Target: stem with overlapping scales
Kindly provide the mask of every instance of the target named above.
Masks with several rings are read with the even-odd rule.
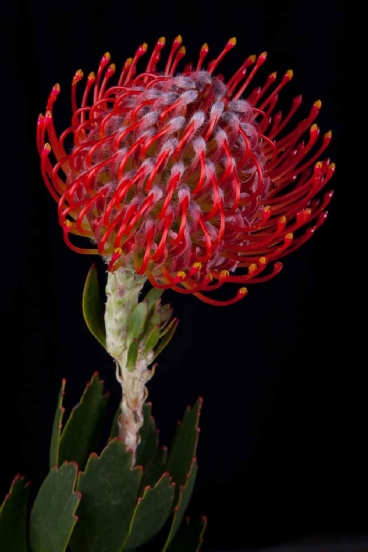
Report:
[[[151,371],[147,368],[153,358],[152,350],[145,356],[140,350],[132,367],[128,357],[129,347],[129,322],[132,313],[139,301],[139,295],[145,282],[146,278],[138,275],[132,270],[120,268],[116,271],[108,274],[106,289],[107,298],[105,314],[106,338],[106,349],[116,362],[116,376],[122,387],[121,415],[119,420],[120,436],[126,445],[133,453],[134,458],[139,441],[139,430],[143,423],[142,409],[147,396],[146,382],[151,378]]]

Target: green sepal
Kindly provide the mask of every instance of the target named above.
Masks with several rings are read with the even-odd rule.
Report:
[[[154,326],[147,338],[144,348],[144,352],[143,353],[145,357],[150,351],[154,349],[158,342],[160,338],[160,330],[158,326]]]
[[[140,467],[132,469],[132,454],[119,439],[115,439],[105,448],[100,457],[94,454],[90,456],[84,473],[80,474],[77,486],[83,497],[78,512],[79,520],[71,539],[70,545],[73,552],[120,552],[128,535],[130,525],[137,502],[141,476],[141,471]]]
[[[171,319],[173,311],[172,307],[168,304],[163,304],[160,310],[161,320],[162,327],[164,327],[169,320]]]
[[[59,393],[57,406],[56,410],[53,424],[51,440],[49,456],[49,466],[50,470],[53,466],[59,465],[59,456],[60,438],[62,426],[62,420],[64,412],[63,403],[63,399],[65,391],[66,380],[63,378],[61,388]]]
[[[104,312],[100,296],[97,267],[93,263],[87,275],[83,291],[82,302],[82,308],[84,319],[90,331],[103,347],[106,348],[106,332],[104,318]]]
[[[76,461],[80,470],[84,470],[87,461],[90,454],[95,451],[103,421],[107,409],[108,395],[103,395],[103,383],[99,378],[96,372],[92,377],[91,381],[86,387],[79,404],[73,409],[61,434],[59,450],[59,466],[65,461]]]
[[[178,499],[180,487],[186,483],[187,477],[192,465],[193,460],[196,456],[199,428],[198,429],[199,417],[203,398],[199,398],[192,409],[188,407],[184,415],[182,422],[178,424],[173,443],[170,451],[166,468],[172,477],[177,486],[176,493]]]
[[[148,304],[144,301],[137,304],[130,315],[128,329],[128,347],[134,338],[139,338],[144,328],[147,316],[148,310]]]
[[[158,327],[156,326],[160,327],[161,323],[161,314],[159,309],[154,310],[152,305],[151,307],[147,319],[147,321],[144,330],[144,337],[148,336],[151,332],[153,328]]]
[[[162,337],[164,336],[171,331],[172,328],[176,323],[175,330],[177,326],[179,321],[178,319],[174,318],[163,328],[161,328],[160,337]],[[166,346],[167,342],[165,345]],[[171,337],[170,338],[171,340]]]
[[[188,517],[182,524],[175,538],[167,550],[167,552],[199,552],[203,540],[203,536],[207,525],[207,519],[203,517],[199,520],[190,521]]]
[[[139,349],[139,345],[137,340],[135,338],[130,344],[129,348],[128,349],[126,366],[128,370],[132,372],[135,369],[138,356]]]
[[[162,338],[161,339],[158,344],[157,348],[155,350],[153,360],[157,357],[168,344],[172,338],[175,332],[179,322],[179,320],[174,318],[166,327],[161,333]]]
[[[194,459],[189,474],[188,472],[187,479],[185,485],[180,486],[177,504],[175,507],[171,525],[169,532],[163,552],[166,552],[167,548],[172,541],[176,534],[179,528],[184,516],[187,507],[193,491],[194,485],[196,478],[198,468],[196,459]]]
[[[5,498],[3,503],[0,507],[0,550],[6,552],[29,552],[27,541],[27,509],[29,489],[29,484],[24,484],[24,478],[17,474],[13,481],[9,492]]]
[[[161,297],[164,291],[165,290],[153,287],[149,290],[149,291],[144,298],[144,301],[146,301],[148,306],[148,308],[153,304],[157,303],[157,302]]]
[[[61,468],[53,467],[42,484],[32,509],[30,519],[30,541],[32,552],[65,552],[67,546],[74,527],[77,521],[75,513],[80,501],[80,495],[75,490],[78,468],[75,463],[65,463]]]
[[[123,550],[130,550],[142,545],[148,541],[159,532],[164,525],[170,514],[174,497],[174,485],[168,473],[164,473],[154,487],[146,487],[142,497],[138,500],[129,529],[129,535]]]

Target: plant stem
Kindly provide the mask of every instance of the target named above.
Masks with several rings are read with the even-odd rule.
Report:
[[[116,377],[122,387],[121,415],[119,421],[119,436],[133,453],[133,463],[135,463],[136,450],[140,440],[139,431],[143,423],[143,405],[147,397],[146,383],[151,378],[151,371],[147,368],[152,359],[153,354],[144,357],[140,351],[134,369],[127,369],[128,339],[129,319],[139,300],[139,295],[146,280],[144,276],[137,275],[134,271],[127,268],[120,268],[112,273],[108,273],[106,289],[107,298],[105,314],[106,338],[106,349],[116,362]]]

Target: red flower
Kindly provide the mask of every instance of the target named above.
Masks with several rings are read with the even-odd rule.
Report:
[[[267,281],[281,270],[282,264],[276,261],[271,272],[262,273],[266,267],[302,245],[324,221],[332,192],[325,194],[322,199],[314,199],[334,173],[334,164],[317,161],[331,140],[331,132],[325,133],[318,147],[319,129],[314,123],[321,106],[321,101],[315,102],[308,116],[289,131],[289,124],[302,101],[301,96],[296,97],[288,114],[274,113],[280,91],[293,77],[289,70],[278,83],[276,73],[270,75],[263,86],[254,89],[242,99],[257,71],[266,59],[266,53],[248,58],[228,82],[214,72],[224,56],[235,44],[235,39],[229,40],[221,54],[202,69],[209,46],[202,45],[196,67],[189,63],[179,75],[176,69],[185,52],[180,35],[174,41],[163,73],[155,69],[166,41],[162,37],[156,44],[144,72],[136,73],[137,61],[147,50],[146,43],[139,47],[134,57],[126,61],[116,85],[107,87],[116,70],[108,53],[103,56],[96,76],[92,72],[88,77],[80,107],[76,98],[77,83],[84,77],[82,71],[77,71],[72,82],[72,119],[70,127],[57,138],[52,119],[52,108],[61,88],[55,84],[48,101],[46,114],[39,117],[37,138],[43,176],[50,193],[58,203],[59,219],[66,243],[75,251],[82,253],[98,253],[107,259],[109,272],[129,264],[139,274],[145,274],[154,286],[193,294],[210,304],[230,304],[246,294],[246,288],[240,288],[235,298],[223,303],[208,298],[203,292],[215,290],[225,282],[252,283]],[[91,238],[97,249],[82,249],[70,242],[70,233]],[[65,138],[73,136],[73,147],[70,152],[64,145]]]

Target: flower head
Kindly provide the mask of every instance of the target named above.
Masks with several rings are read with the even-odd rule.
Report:
[[[226,282],[242,284],[267,281],[282,269],[279,259],[301,246],[324,221],[332,192],[328,192],[320,199],[315,198],[334,173],[334,164],[319,158],[331,140],[331,131],[319,139],[319,129],[314,122],[322,104],[316,101],[308,116],[291,128],[290,122],[301,103],[301,95],[295,98],[288,113],[275,112],[280,92],[293,76],[290,70],[278,81],[276,73],[270,74],[263,85],[248,91],[255,75],[266,59],[266,53],[249,57],[227,82],[215,71],[223,57],[235,44],[235,39],[229,40],[220,55],[205,66],[208,45],[201,46],[197,65],[187,64],[180,74],[175,71],[185,52],[180,35],[174,40],[163,71],[156,69],[166,39],[159,39],[143,72],[137,73],[138,59],[147,53],[147,44],[140,45],[134,57],[127,59],[116,83],[109,85],[116,69],[108,53],[103,56],[96,76],[93,72],[88,76],[81,103],[77,105],[77,86],[84,76],[81,70],[77,71],[72,82],[72,119],[70,127],[57,138],[52,118],[52,108],[61,88],[55,84],[48,101],[46,114],[39,117],[37,138],[43,176],[47,186],[58,205],[58,212],[66,243],[78,253],[98,253],[107,260],[109,272],[125,266],[133,267],[139,275],[145,274],[154,286],[194,294],[206,302],[220,304],[205,293],[216,289]],[[72,242],[71,234],[91,238],[96,247],[83,249]],[[229,304],[243,297],[248,290],[241,286],[234,299],[221,304]],[[63,143],[71,134],[74,146],[68,151]]]

